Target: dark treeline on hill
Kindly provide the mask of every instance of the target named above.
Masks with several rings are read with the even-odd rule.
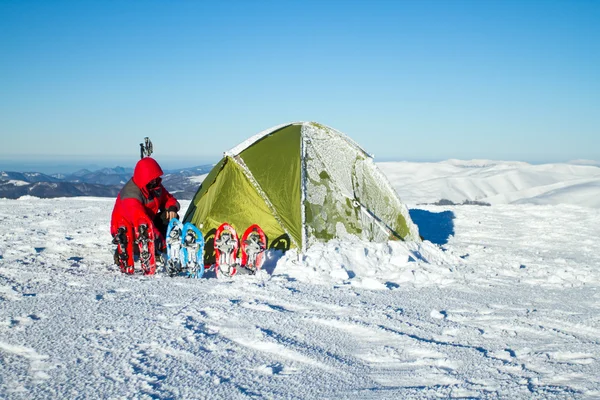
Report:
[[[123,185],[133,176],[133,170],[129,168],[115,167],[117,168],[106,168],[95,171],[91,171],[84,169],[68,175],[60,174],[49,175],[37,172],[22,172],[0,171],[0,198],[15,199],[27,195],[44,198],[87,196],[100,197],[116,197]],[[163,178],[163,185],[179,199],[191,199],[198,188],[200,180],[194,178],[207,173],[212,169],[213,165],[204,165],[202,166],[165,171]]]
[[[491,206],[491,204],[486,202],[479,201],[465,200],[461,203],[456,203],[450,200],[446,199],[440,199],[440,200],[434,203],[427,203],[424,205],[435,205],[439,206],[458,205],[468,205],[487,206]]]

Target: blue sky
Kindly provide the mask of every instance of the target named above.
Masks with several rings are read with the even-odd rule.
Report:
[[[223,152],[261,130],[287,121],[315,120],[345,132],[379,160],[432,160],[480,158],[527,161],[537,163],[600,158],[600,1],[592,1],[230,1],[0,1],[0,13],[0,163],[36,160],[58,163],[135,164],[141,139],[148,135],[155,144],[157,159],[171,165],[189,166],[217,160]]]

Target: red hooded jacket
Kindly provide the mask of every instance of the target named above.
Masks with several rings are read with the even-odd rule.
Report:
[[[135,167],[133,177],[124,186],[117,197],[112,214],[111,223],[111,235],[115,235],[119,227],[124,225],[129,229],[138,225],[143,222],[153,229],[156,238],[160,238],[163,236],[157,230],[152,221],[160,210],[179,211],[179,203],[161,184],[155,189],[149,190],[147,186],[149,182],[163,175],[163,171],[156,161],[149,156],[140,160]]]

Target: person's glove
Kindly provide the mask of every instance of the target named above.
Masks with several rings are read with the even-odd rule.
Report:
[[[166,214],[167,220],[169,221],[174,218],[180,219],[179,218],[177,211],[178,211],[176,207],[172,206],[167,209]]]

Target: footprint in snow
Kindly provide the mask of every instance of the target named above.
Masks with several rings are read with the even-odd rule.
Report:
[[[7,325],[8,327],[19,330],[23,329],[27,326],[31,325],[35,322],[40,320],[44,317],[34,314],[30,314],[30,315],[11,318]]]
[[[443,310],[442,311],[432,310],[429,316],[435,319],[445,319],[447,316],[447,312]]]
[[[255,370],[260,374],[273,376],[280,375],[291,375],[297,373],[297,369],[293,368],[287,367],[280,363],[274,363],[276,364],[264,365],[260,366]]]

